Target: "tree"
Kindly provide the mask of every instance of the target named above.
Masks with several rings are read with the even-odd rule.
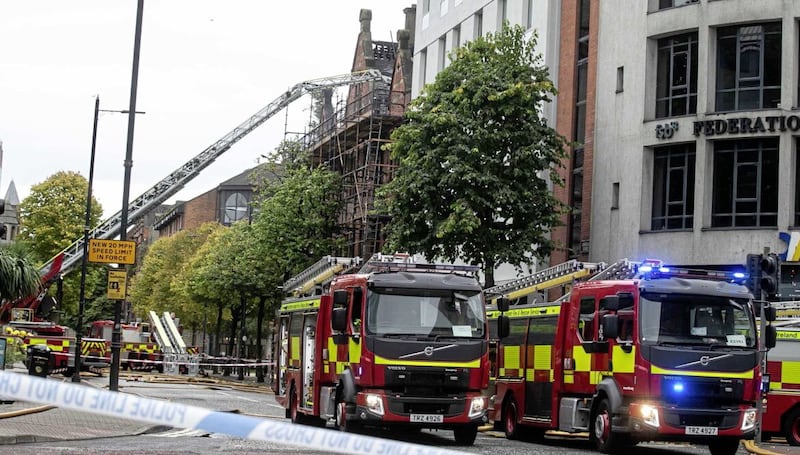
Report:
[[[27,244],[36,262],[46,262],[75,241],[83,237],[83,230],[86,219],[86,201],[88,186],[88,181],[78,173],[69,171],[60,171],[47,178],[44,182],[32,186],[30,194],[20,203],[20,233],[17,240]],[[90,227],[97,225],[102,215],[102,207],[93,196],[92,201],[92,213],[90,219]]]
[[[434,83],[425,87],[406,113],[407,122],[394,130],[388,147],[398,167],[393,179],[378,191],[375,211],[392,216],[387,231],[387,249],[422,253],[430,258],[460,259],[483,268],[487,287],[494,284],[494,267],[500,263],[520,264],[549,255],[555,245],[547,234],[557,225],[564,208],[551,191],[551,184],[563,186],[563,181],[556,171],[566,156],[564,138],[546,124],[540,109],[557,93],[539,56],[534,52],[536,36],[526,40],[523,28],[505,24],[501,31],[469,42],[451,55],[451,64],[438,74]]]
[[[33,263],[45,263],[78,239],[82,239],[86,216],[86,200],[88,188],[88,181],[78,173],[70,171],[61,171],[52,175],[42,182],[31,187],[31,193],[20,203],[20,234],[16,239],[30,251]],[[65,277],[63,283],[63,301],[59,302],[63,317],[60,322],[73,325],[77,311],[80,286],[80,273],[73,273]],[[90,265],[87,272],[87,283],[94,283],[105,277],[103,267],[98,265]],[[102,216],[102,207],[93,196],[90,226],[96,226]],[[87,301],[91,300],[92,296],[103,295],[101,288],[100,293],[92,292],[87,293]]]

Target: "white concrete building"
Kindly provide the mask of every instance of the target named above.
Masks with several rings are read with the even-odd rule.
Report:
[[[800,196],[800,162],[797,158],[797,137],[800,132],[798,73],[800,1],[770,0],[604,0],[599,6],[593,173],[590,260],[661,258],[668,264],[700,266],[705,265],[733,269],[745,263],[747,253],[786,252],[788,262],[800,259]]]

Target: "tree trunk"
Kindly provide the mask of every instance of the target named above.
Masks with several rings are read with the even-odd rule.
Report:
[[[259,364],[263,361],[262,338],[262,331],[265,308],[266,297],[262,295],[263,296],[259,296],[259,301],[257,313],[256,352],[256,356],[258,364],[256,368],[256,382],[260,383],[264,382],[264,366]]]
[[[485,262],[484,274],[485,278],[484,288],[489,288],[494,286],[494,274],[495,262],[494,260],[486,259]]]
[[[222,318],[224,305],[221,301],[217,305],[217,318],[215,330],[215,347],[213,355],[218,356],[220,351],[221,330],[222,324]]]

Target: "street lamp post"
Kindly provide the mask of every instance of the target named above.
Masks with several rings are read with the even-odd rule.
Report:
[[[78,316],[76,330],[76,342],[74,366],[74,370],[72,378],[72,382],[80,382],[81,360],[81,348],[83,325],[83,319],[85,307],[85,286],[87,270],[87,254],[91,219],[93,178],[97,134],[98,120],[100,112],[122,113],[128,113],[128,110],[105,110],[99,109],[99,94],[95,100],[92,139],[89,167],[87,197],[83,240],[82,263],[80,287]],[[135,111],[136,114],[144,114],[144,112]]]
[[[131,170],[137,91],[138,74],[143,12],[143,0],[138,0],[134,42],[134,48],[132,66],[132,77],[130,94],[126,153],[124,165],[123,197],[120,224],[120,240],[126,240],[127,230]],[[111,346],[112,358],[109,380],[109,390],[118,391],[121,343],[121,320],[122,300],[116,300],[114,307],[114,321]]]

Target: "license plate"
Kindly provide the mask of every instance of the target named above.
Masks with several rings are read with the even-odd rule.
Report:
[[[702,435],[707,436],[705,435],[716,436],[718,433],[718,427],[692,426],[687,426],[685,429],[685,434],[690,435]]]
[[[410,422],[415,423],[443,423],[443,415],[429,414],[410,414]]]

